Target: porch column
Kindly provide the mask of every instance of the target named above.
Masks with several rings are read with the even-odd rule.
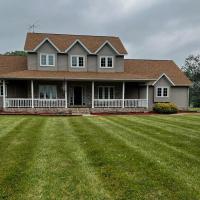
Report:
[[[6,101],[5,103],[6,97],[6,91],[5,84],[5,80],[3,80],[3,108],[6,108]]]
[[[94,81],[92,81],[92,108],[94,108]]]
[[[125,82],[123,80],[122,91],[122,108],[126,107],[124,106],[125,104],[124,100],[125,96]]]
[[[34,108],[34,87],[33,80],[31,80],[31,96],[32,102],[31,100],[32,104],[32,108]]]
[[[64,84],[65,92],[65,108],[68,108],[68,102],[67,95],[68,97],[67,92],[67,82],[66,80]]]
[[[147,102],[146,107],[148,110],[149,98],[149,87],[147,83],[146,88],[146,98]]]

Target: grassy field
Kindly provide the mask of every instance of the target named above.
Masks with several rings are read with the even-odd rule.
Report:
[[[76,199],[93,200],[108,199],[146,199],[150,200],[161,199],[175,199],[184,200],[189,199],[193,200],[200,199],[200,115],[170,116],[126,116],[70,117],[8,116],[0,116],[0,199],[26,200],[39,199]]]

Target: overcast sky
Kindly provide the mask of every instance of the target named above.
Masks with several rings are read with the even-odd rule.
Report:
[[[37,22],[36,32],[47,32],[58,33],[81,34],[106,35],[114,35],[120,37],[129,53],[127,58],[164,59],[174,59],[178,65],[183,65],[185,57],[192,53],[196,54],[200,52],[200,0],[78,0],[0,0],[0,53],[16,50],[22,50],[24,43],[26,33],[30,24]]]

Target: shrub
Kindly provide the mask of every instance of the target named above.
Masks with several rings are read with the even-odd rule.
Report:
[[[165,114],[170,114],[177,113],[178,111],[178,109],[176,105],[172,103],[156,103],[153,108],[153,109],[156,113]]]

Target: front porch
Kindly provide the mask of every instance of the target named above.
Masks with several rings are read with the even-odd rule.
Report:
[[[119,82],[103,81],[82,81],[84,82],[76,81],[61,81],[27,80],[3,80],[2,83],[3,89],[2,94],[3,110],[29,109],[34,110],[45,109],[50,111],[56,109],[60,111],[75,108],[87,108],[99,111],[114,110],[120,109],[120,111],[131,111],[131,109],[140,108],[143,110],[148,110],[148,87],[147,83],[143,82],[117,81]]]

